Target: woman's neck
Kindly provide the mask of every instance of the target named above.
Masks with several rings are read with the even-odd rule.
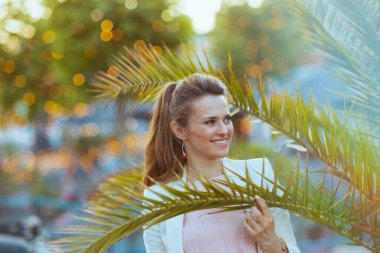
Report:
[[[192,159],[188,159],[186,163],[186,167],[187,169],[186,171],[189,177],[193,179],[201,176],[202,177],[211,178],[219,175],[222,174],[223,163],[223,159],[221,158],[209,160],[210,159],[194,158]]]

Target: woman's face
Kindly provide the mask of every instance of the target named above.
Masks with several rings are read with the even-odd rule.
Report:
[[[187,125],[184,129],[183,133],[186,152],[189,157],[203,157],[207,159],[212,159],[221,158],[227,156],[229,152],[229,148],[233,134],[233,126],[227,101],[223,95],[206,95],[193,101],[191,105],[191,113],[188,120]]]

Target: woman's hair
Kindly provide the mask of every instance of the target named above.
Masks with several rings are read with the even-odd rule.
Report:
[[[176,174],[181,176],[183,171],[182,168],[185,162],[181,157],[182,153],[181,149],[182,141],[175,136],[170,126],[171,122],[175,121],[182,127],[186,127],[191,111],[191,104],[194,100],[206,95],[225,95],[225,85],[218,79],[212,76],[203,74],[194,74],[176,83],[169,83],[160,93],[154,107],[151,122],[149,133],[149,141],[145,151],[146,159],[143,178],[143,182],[149,187],[155,183],[149,177],[158,182],[166,183],[176,178]]]

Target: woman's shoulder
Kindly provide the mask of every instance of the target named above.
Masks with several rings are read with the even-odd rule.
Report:
[[[268,158],[264,157],[260,157],[262,158],[256,158],[240,160],[232,159],[228,158],[224,158],[223,165],[224,163],[224,167],[237,173],[240,175],[245,176],[247,171],[249,172],[251,177],[257,178],[259,176],[263,175],[265,179],[269,180],[273,180],[274,178],[274,173],[270,162]]]
[[[244,159],[238,160],[240,159],[233,159],[225,157],[223,160],[223,165],[228,168],[230,167],[235,170],[237,169],[241,169],[245,170],[246,166],[247,167],[252,170],[261,172],[266,170],[270,172],[272,171],[272,168],[269,159],[265,157],[258,158]]]
[[[275,175],[270,162],[268,158],[263,157],[261,158],[256,158],[244,160],[236,160],[227,158],[226,157],[224,161],[225,167],[241,175],[242,176],[246,176],[246,172],[248,171],[249,175],[253,181],[255,183],[271,190],[273,189],[273,182],[276,180]],[[281,196],[285,193],[281,190],[276,188],[277,195]]]
[[[161,194],[166,195],[168,194],[168,192],[165,188],[165,185],[172,187],[173,187],[176,182],[177,181],[170,181],[170,182],[159,184],[155,184],[144,189],[144,193],[143,193],[145,198],[158,199],[156,200],[161,199]]]

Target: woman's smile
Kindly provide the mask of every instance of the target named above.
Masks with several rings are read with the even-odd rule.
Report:
[[[219,140],[215,140],[211,141],[213,143],[219,146],[227,146],[228,143],[228,139],[223,139]]]

